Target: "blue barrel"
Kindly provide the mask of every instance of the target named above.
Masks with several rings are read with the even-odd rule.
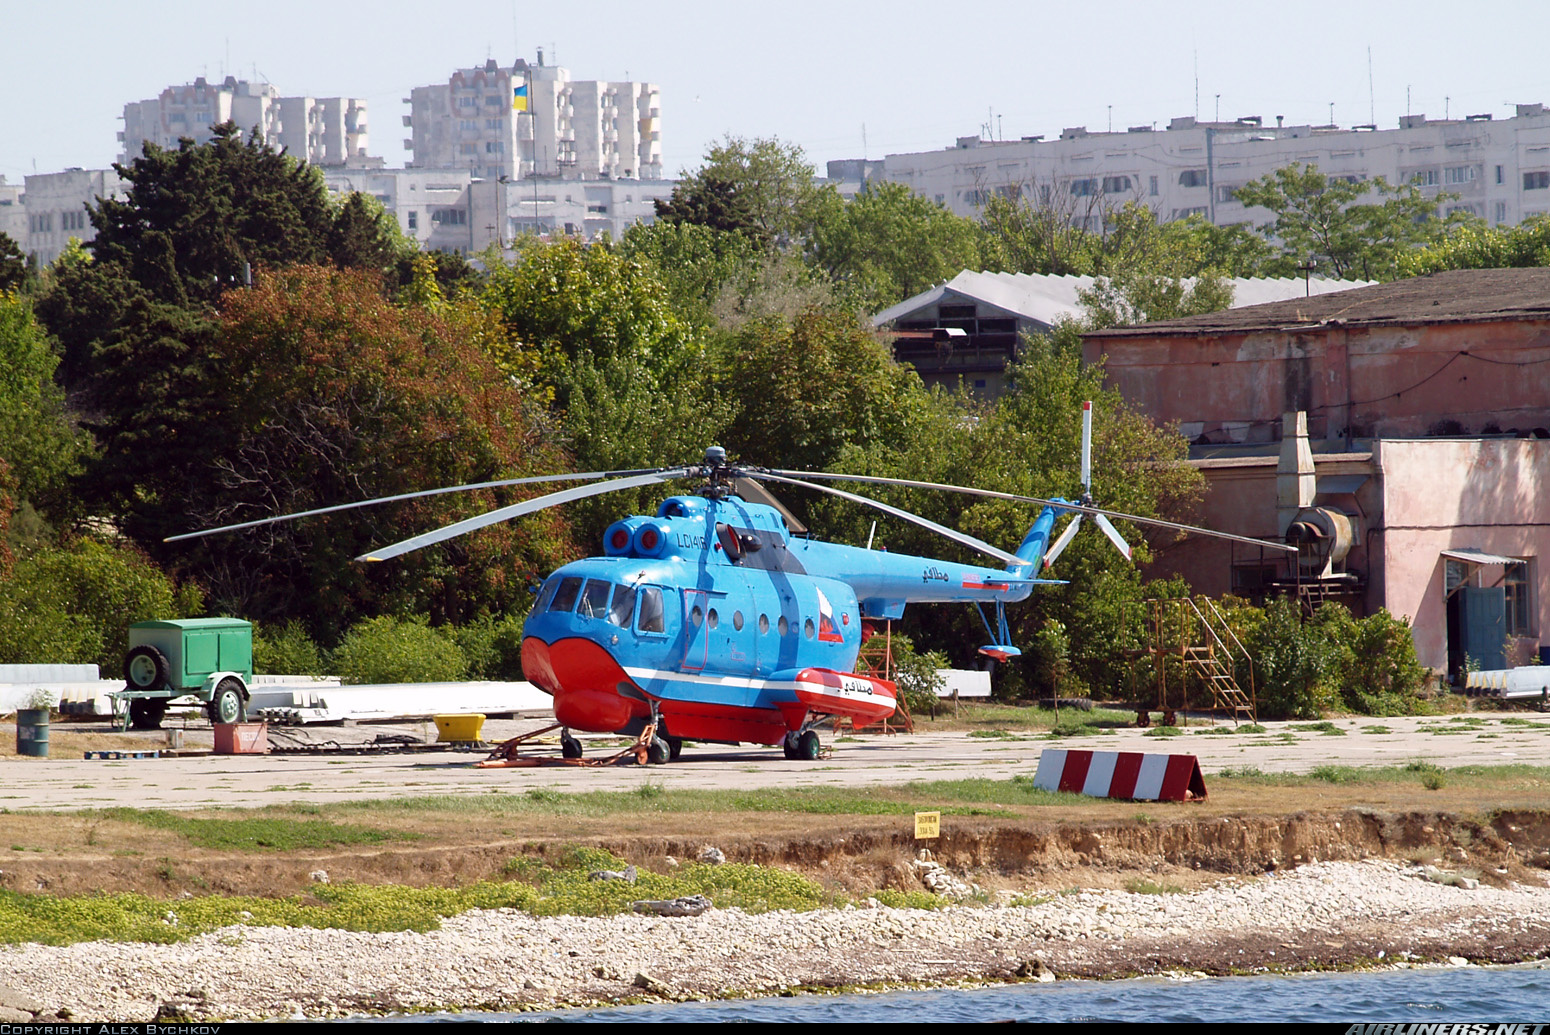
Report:
[[[17,752],[18,756],[48,757],[48,745],[50,709],[18,709],[17,714]]]

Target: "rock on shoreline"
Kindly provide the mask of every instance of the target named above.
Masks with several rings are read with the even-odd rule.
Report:
[[[478,911],[446,919],[437,932],[380,934],[295,928],[230,927],[174,945],[92,943],[0,947],[0,1009],[81,1021],[150,1021],[157,1017],[234,1020],[319,1017],[398,1010],[522,1010],[653,997],[685,999],[768,993],[800,987],[991,980],[1036,980],[1048,970],[1063,976],[1103,977],[1181,969],[1220,973],[1449,959],[1500,962],[1537,958],[1550,951],[1550,885],[1467,888],[1435,882],[1415,867],[1373,860],[1314,864],[1254,879],[1232,880],[1188,894],[1145,894],[1107,890],[1056,894],[1025,905],[967,906],[931,911],[853,908],[802,914],[710,910],[700,916],[535,917],[512,910]]]

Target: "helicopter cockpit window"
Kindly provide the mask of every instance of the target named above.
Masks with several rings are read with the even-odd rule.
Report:
[[[608,618],[611,623],[622,628],[628,628],[634,615],[636,596],[636,590],[629,586],[620,586],[615,590]]]
[[[665,615],[661,590],[656,587],[645,587],[639,591],[639,603],[637,611],[637,631],[645,633],[661,633],[665,631]]]
[[[560,583],[551,602],[548,610],[558,612],[569,612],[574,608],[583,580],[579,577],[566,577]]]
[[[534,613],[542,613],[547,610],[561,580],[557,578],[550,578],[543,586],[538,596],[534,609]]]
[[[612,587],[611,583],[593,578],[587,582],[578,611],[584,617],[602,618],[607,615],[609,598]]]

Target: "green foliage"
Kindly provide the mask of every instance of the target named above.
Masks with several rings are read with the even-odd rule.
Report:
[[[158,534],[188,530],[194,512],[207,527],[427,489],[555,471],[561,457],[546,438],[543,418],[457,326],[417,308],[398,308],[382,296],[375,276],[357,271],[295,266],[263,277],[253,289],[230,293],[219,326],[220,360],[206,380],[203,406],[219,417],[208,460],[183,469],[187,482],[134,505]],[[438,623],[463,621],[519,606],[528,585],[555,566],[567,540],[558,513],[543,513],[416,552],[389,565],[361,565],[352,558],[425,531],[516,501],[508,491],[478,491],[429,497],[177,544],[175,554],[184,570],[198,572],[221,608],[266,622],[295,617],[325,643],[362,614],[423,611]]]
[[[1295,604],[1285,598],[1276,598],[1263,610],[1262,619],[1243,637],[1258,666],[1257,701],[1262,717],[1314,718],[1336,707],[1367,715],[1421,714],[1430,708],[1422,695],[1426,672],[1418,663],[1408,623],[1382,610],[1359,621],[1339,604],[1324,604],[1308,622],[1303,622]]]
[[[1269,275],[1294,276],[1299,265],[1312,257],[1323,276],[1385,280],[1401,275],[1400,257],[1411,249],[1440,242],[1452,228],[1469,223],[1470,218],[1457,214],[1438,220],[1438,205],[1457,198],[1457,194],[1426,195],[1416,182],[1393,187],[1382,177],[1354,183],[1321,173],[1314,165],[1293,164],[1236,189],[1235,199],[1245,205],[1269,209],[1275,218],[1259,229],[1280,242],[1281,256],[1264,264]]]
[[[771,138],[748,139],[729,135],[708,149],[701,167],[681,178],[662,218],[679,222],[688,221],[718,229],[744,232],[767,245],[782,246],[802,240],[813,221],[812,212],[821,191],[813,185],[814,169],[800,147]]]
[[[1550,266],[1550,216],[1541,213],[1530,216],[1518,225],[1491,227],[1470,225],[1461,227],[1442,240],[1400,255],[1396,262],[1401,276],[1418,276],[1445,270]]]
[[[83,537],[56,547],[45,547],[18,559],[9,577],[0,582],[0,663],[96,663],[107,679],[119,672],[126,652],[128,626],[136,621],[197,616],[203,610],[199,593],[190,586],[179,590],[155,565],[130,547],[108,545]]]
[[[941,703],[940,692],[946,688],[946,680],[938,671],[949,667],[948,659],[940,652],[917,652],[908,636],[893,634],[887,640],[895,668],[893,676],[900,697],[913,715],[929,711],[932,715]],[[863,645],[863,652],[881,648],[885,639],[877,634]]]
[[[90,440],[73,425],[65,410],[64,394],[53,378],[57,358],[26,301],[0,288],[0,463],[8,466],[15,478],[15,487],[20,499],[61,511],[67,505],[63,495],[69,478],[78,473],[90,450]]]
[[[450,636],[430,627],[426,619],[419,616],[405,619],[385,615],[359,622],[350,628],[332,655],[332,667],[345,684],[444,682],[461,680],[467,675],[468,663],[460,647]]]
[[[901,183],[869,184],[847,202],[831,191],[819,195],[809,251],[815,265],[828,273],[846,298],[867,311],[882,309],[979,265],[979,235],[974,223],[921,196]]]
[[[317,676],[327,671],[319,648],[299,621],[292,619],[272,628],[256,625],[253,631],[253,665],[256,674],[279,674]]]
[[[288,810],[265,810],[229,818],[198,818],[174,811],[150,810],[124,807],[96,810],[94,814],[104,819],[131,822],[182,837],[192,844],[215,850],[241,852],[272,852],[321,850],[353,845],[369,845],[414,839],[416,835],[351,824],[340,824],[322,819],[299,819]]]
[[[450,634],[463,653],[468,665],[467,678],[479,680],[499,680],[518,681],[524,678],[521,666],[522,629],[526,616],[521,614],[507,614],[499,616],[484,615],[460,626],[450,629]]]
[[[625,231],[618,253],[622,259],[646,263],[667,292],[670,305],[697,326],[710,324],[712,307],[728,283],[745,283],[752,275],[763,252],[749,235],[694,222],[673,222],[659,219],[655,224],[635,223]]]
[[[0,231],[0,296],[19,291],[27,281],[29,272],[26,258],[17,242],[8,235]]]

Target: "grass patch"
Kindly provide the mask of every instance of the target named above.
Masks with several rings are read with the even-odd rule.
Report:
[[[1142,736],[1163,738],[1183,736],[1185,732],[1182,728],[1175,726],[1159,726],[1148,729]]]
[[[197,818],[174,812],[121,807],[96,810],[93,814],[102,819],[130,822],[182,836],[195,845],[211,849],[231,851],[284,851],[334,848],[341,846],[379,844],[391,841],[414,840],[418,835],[352,824],[340,824],[324,819],[297,819],[298,814],[317,813],[319,808],[313,806],[303,809],[266,809],[227,818]]]
[[[600,869],[623,870],[625,861],[597,848],[571,846],[564,850],[558,867],[527,857],[515,858],[506,870],[516,879],[480,882],[462,888],[423,888],[346,884],[317,886],[307,895],[275,900],[252,897],[211,896],[165,901],[135,894],[58,897],[0,891],[0,945],[33,942],[56,945],[92,940],[173,943],[229,926],[287,926],[379,932],[434,930],[443,918],[476,909],[514,908],[536,915],[609,915],[630,912],[633,901],[704,894],[719,908],[738,908],[751,913],[778,910],[808,911],[839,904],[838,898],[810,879],[782,870],[747,864],[689,864],[668,875],[641,871],[636,882],[590,880],[589,873]],[[878,892],[879,902],[906,908],[939,908],[945,901],[926,892]]]
[[[1299,724],[1295,724],[1290,728],[1302,732],[1317,732],[1323,735],[1345,735],[1346,731],[1326,719],[1320,722]]]
[[[1388,734],[1393,732],[1391,728],[1381,725],[1370,725],[1362,727],[1362,732],[1369,734]]]
[[[1259,734],[1268,732],[1267,728],[1257,723],[1248,723],[1237,726],[1235,730],[1236,733],[1245,734],[1252,733]]]
[[[1178,894],[1183,893],[1183,888],[1178,885],[1162,883],[1143,879],[1132,879],[1126,883],[1125,887],[1128,892],[1135,894],[1157,895]]]
[[[1310,778],[1318,781],[1335,784],[1350,784],[1360,782],[1366,778],[1366,770],[1351,766],[1332,764],[1314,767],[1309,773]]]

